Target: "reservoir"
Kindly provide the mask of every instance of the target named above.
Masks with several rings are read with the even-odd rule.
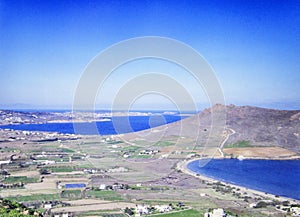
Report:
[[[206,166],[202,167],[199,166],[199,160],[193,161],[187,165],[188,169],[196,173],[218,180],[252,189],[277,195],[296,199],[300,200],[300,187],[299,183],[300,177],[300,160],[261,160],[253,159],[249,160],[227,159],[212,159]]]

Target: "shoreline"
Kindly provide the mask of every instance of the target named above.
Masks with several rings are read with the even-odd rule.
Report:
[[[293,198],[277,195],[275,195],[271,193],[261,191],[250,188],[245,187],[237,184],[233,184],[228,182],[219,180],[194,172],[187,168],[187,165],[193,161],[202,160],[201,158],[193,158],[195,159],[185,160],[177,163],[176,168],[176,169],[181,171],[184,173],[205,181],[212,182],[212,183],[219,182],[225,185],[227,185],[231,187],[240,188],[241,191],[249,194],[249,192],[252,194],[262,196],[260,197],[266,198],[264,197],[270,198],[273,200],[285,201],[289,201],[291,203],[295,203],[299,204],[300,200]],[[277,160],[275,159],[260,159],[263,160]],[[224,158],[216,158],[219,159],[226,159]],[[296,160],[294,159],[287,159],[290,160]],[[297,160],[300,158],[296,159]]]
[[[251,156],[253,157],[246,156],[248,157],[243,157],[243,160],[242,158],[241,161],[246,160],[280,160],[278,161],[283,160],[300,160],[300,155],[296,155],[294,156],[278,157],[259,157]],[[238,157],[215,157],[212,159],[235,159],[241,160]],[[192,161],[196,160],[200,160],[204,158],[196,158],[193,160]],[[254,146],[253,148],[255,148]]]

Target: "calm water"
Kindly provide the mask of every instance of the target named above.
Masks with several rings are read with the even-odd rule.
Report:
[[[194,161],[188,164],[188,169],[199,174],[219,180],[257,190],[277,195],[283,196],[300,200],[300,160],[246,160],[240,161],[236,159],[215,159],[210,161],[207,165],[201,168],[199,166],[199,161]]]
[[[154,115],[152,116],[144,116],[114,117],[109,121],[96,122],[98,132],[93,131],[92,125],[95,124],[87,123],[76,123],[77,128],[76,129],[80,128],[80,134],[87,135],[94,135],[98,134],[105,135],[120,134],[139,131],[170,123],[181,120],[183,117],[175,115]],[[74,132],[73,123],[49,123],[45,124],[28,124],[12,125],[0,126],[0,128],[5,129],[23,130],[30,131],[44,131],[51,132],[68,133],[72,134],[76,132]]]

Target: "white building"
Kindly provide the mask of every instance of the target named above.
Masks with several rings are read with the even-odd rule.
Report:
[[[172,207],[168,205],[156,205],[155,208],[158,212],[163,213],[172,211]]]
[[[44,208],[47,209],[51,209],[52,208],[52,204],[44,204]]]
[[[105,184],[101,184],[99,188],[99,190],[106,190],[106,185]]]
[[[300,216],[300,207],[291,207],[291,211],[293,216]]]
[[[225,213],[223,209],[221,208],[216,208],[218,209],[213,209],[213,211],[211,212],[206,212],[204,215],[204,217],[224,217],[225,215]]]
[[[136,217],[139,216],[144,215],[148,215],[149,213],[149,206],[145,205],[136,205],[135,212],[136,210],[136,215],[135,215]]]

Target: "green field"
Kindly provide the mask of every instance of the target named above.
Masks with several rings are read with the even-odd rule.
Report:
[[[8,197],[5,199],[8,199],[12,201],[24,202],[33,201],[46,201],[55,200],[59,200],[59,195],[57,194],[33,194],[35,195],[23,196]]]
[[[93,216],[110,217],[128,217],[127,215],[119,213],[114,213],[116,211],[111,211],[111,210],[109,211],[105,211],[107,212],[101,211],[93,211],[81,213],[76,216],[80,217]],[[109,212],[113,212],[111,213]]]
[[[62,198],[77,199],[81,198],[81,190],[75,189],[77,190],[65,190],[61,192],[61,196]]]
[[[190,209],[191,210],[186,210],[172,213],[166,214],[155,215],[155,217],[199,217],[203,216],[203,213],[200,212],[196,210]]]
[[[166,141],[161,141],[156,143],[155,142],[154,146],[163,147],[172,146],[176,144],[174,142]]]
[[[134,152],[140,149],[141,149],[141,147],[135,146],[126,146],[128,147],[123,147],[121,150],[123,151]]]
[[[50,167],[45,169],[47,169],[51,171],[52,172],[56,172],[54,173],[61,172],[70,172],[74,171],[73,167],[65,166],[67,167]]]
[[[59,151],[66,153],[74,153],[75,151],[71,149],[67,148],[59,148]]]
[[[231,144],[224,145],[226,146],[223,148],[238,148],[251,147],[250,145],[250,141],[242,140],[243,141],[239,141],[235,143]]]
[[[21,182],[26,184],[27,183],[35,183],[39,181],[39,178],[32,177],[22,176],[11,176],[7,177],[4,181],[4,183],[12,184],[13,183],[19,183]]]
[[[115,191],[107,190],[101,190],[103,191],[97,190],[92,190],[87,192],[87,195],[92,197],[93,198],[97,198],[105,200],[116,201],[121,201],[123,200],[122,196]]]

